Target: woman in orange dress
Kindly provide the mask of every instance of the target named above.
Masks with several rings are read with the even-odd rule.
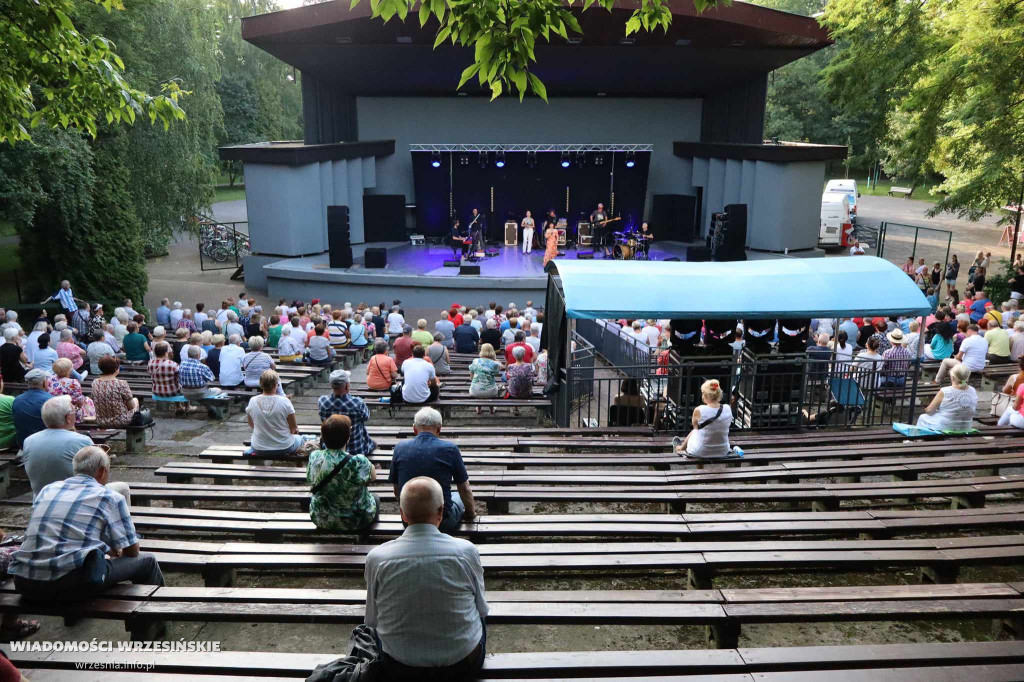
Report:
[[[545,266],[558,255],[558,232],[554,222],[549,220],[545,232],[546,247],[543,259],[543,266]]]

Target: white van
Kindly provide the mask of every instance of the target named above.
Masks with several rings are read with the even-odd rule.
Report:
[[[855,224],[857,215],[857,205],[860,194],[857,188],[856,180],[852,179],[834,179],[828,181],[825,188],[825,192],[840,192],[847,196],[849,203],[851,222]]]
[[[845,192],[825,191],[822,196],[819,236],[819,246],[826,247],[848,247],[852,242],[852,235],[853,227],[851,218],[849,201]]]

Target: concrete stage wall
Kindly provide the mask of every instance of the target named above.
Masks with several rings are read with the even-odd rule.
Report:
[[[653,144],[646,211],[650,211],[650,195],[663,193],[691,193],[691,187],[683,182],[684,161],[673,155],[673,141],[699,141],[701,130],[702,100],[698,98],[551,98],[550,104],[529,96],[522,104],[516,98],[504,97],[491,102],[481,97],[356,97],[359,139],[395,139],[395,154],[377,160],[377,182],[373,194],[404,194],[410,204],[415,201],[413,173],[409,144],[459,144],[558,143]]]

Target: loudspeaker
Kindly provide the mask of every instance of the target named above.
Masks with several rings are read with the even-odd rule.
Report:
[[[724,215],[725,219],[722,225],[724,231],[721,237],[719,250],[715,256],[715,260],[726,261],[741,261],[746,260],[745,247],[747,231],[747,204],[730,204],[725,207]]]
[[[366,268],[385,268],[387,265],[387,249],[383,248],[367,248],[365,252],[365,256],[364,260]]]
[[[459,275],[481,275],[481,270],[480,265],[476,264],[465,264],[461,265]]]
[[[678,257],[672,257],[664,259],[664,262],[681,262],[681,259]]]
[[[364,234],[365,242],[402,241],[406,240],[405,207],[405,195],[363,195],[363,214]]]
[[[685,259],[686,262],[706,262],[710,260],[710,256],[708,248],[705,246],[695,246],[691,245],[686,248]],[[673,260],[680,261],[679,257]]]
[[[594,255],[593,251],[577,251],[577,259],[593,259]]]
[[[688,195],[674,194],[655,194],[652,198],[652,208],[650,217],[651,231],[655,233],[659,240],[668,240],[689,242],[696,238],[696,197]]]
[[[557,266],[553,260],[548,262],[548,264],[544,267],[544,271],[548,273],[557,273]]]
[[[328,243],[329,251],[329,264],[331,268],[350,268],[353,264],[353,257],[350,240],[349,217],[349,211],[348,206],[327,206]]]
[[[458,259],[454,259],[450,260],[446,259],[444,262],[444,267],[460,267],[462,262]]]

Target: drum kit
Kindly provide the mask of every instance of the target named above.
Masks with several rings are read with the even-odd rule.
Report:
[[[621,260],[649,260],[649,238],[635,232],[613,232],[612,234],[614,243],[613,252],[614,259]]]

